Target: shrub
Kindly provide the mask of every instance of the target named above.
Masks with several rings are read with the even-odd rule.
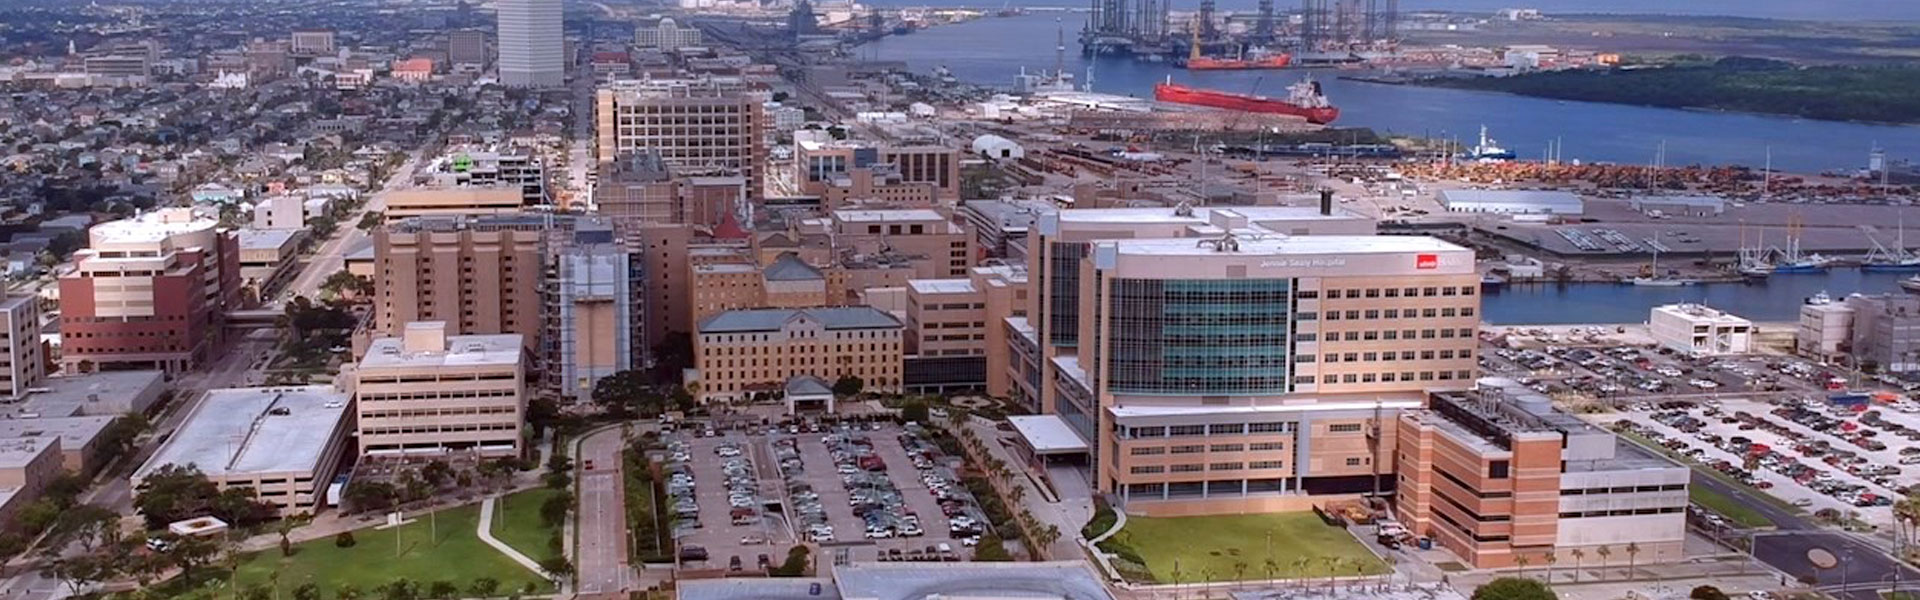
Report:
[[[350,548],[358,544],[351,531],[345,531],[335,535],[334,542],[336,547],[345,548]]]

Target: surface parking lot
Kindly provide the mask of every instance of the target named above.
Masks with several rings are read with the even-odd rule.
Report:
[[[713,437],[677,436],[670,441],[667,462],[669,504],[684,518],[676,533],[683,568],[723,568],[733,571],[763,571],[762,557],[774,567],[781,563],[795,540],[781,517],[768,511],[767,502],[779,498],[770,492],[779,480],[764,452],[756,453],[755,437],[737,431],[720,433]],[[684,509],[686,498],[692,497],[698,512],[689,515]],[[683,473],[691,476],[691,496],[679,492],[685,489]],[[698,527],[687,526],[689,516]]]
[[[1662,394],[1721,394],[1763,392],[1819,391],[1826,381],[1810,363],[1786,357],[1736,357],[1693,359],[1650,348],[1618,347],[1604,349],[1548,346],[1541,348],[1483,348],[1481,364],[1489,373],[1513,376],[1542,393],[1575,392],[1599,398],[1644,396]]]
[[[1891,503],[1920,480],[1915,464],[1920,464],[1920,448],[1913,443],[1920,435],[1920,407],[1907,402],[1845,406],[1814,398],[1780,398],[1770,402],[1741,399],[1690,402],[1638,403],[1611,419],[1632,422],[1631,428],[1673,450],[1811,511],[1827,508],[1858,512],[1864,520],[1882,527],[1892,526]]]
[[[782,429],[763,444],[785,478],[788,510],[796,535],[820,543],[828,552],[843,553],[851,560],[953,560],[969,556],[970,537],[977,536],[978,510],[953,473],[953,464],[924,438],[892,424]],[[946,495],[948,506],[944,506],[937,492]]]

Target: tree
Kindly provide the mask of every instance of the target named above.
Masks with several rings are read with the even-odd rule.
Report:
[[[273,596],[273,589],[265,585],[256,584],[247,586],[241,590],[240,597],[243,600],[271,600]]]
[[[349,583],[344,583],[335,589],[335,596],[336,600],[360,600],[363,594],[359,587]]]
[[[1603,566],[1607,563],[1612,553],[1611,548],[1607,545],[1601,545],[1596,549],[1596,553],[1601,559]],[[1600,572],[1603,580],[1605,572],[1603,568]]]
[[[173,536],[168,539],[170,547],[166,552],[171,562],[181,570],[181,578],[191,580],[193,570],[210,562],[219,553],[219,545],[213,540],[197,536],[185,537]]]
[[[1531,558],[1524,554],[1517,554],[1515,557],[1515,562],[1518,568],[1519,573],[1521,577],[1526,577],[1526,569],[1531,563]]]
[[[428,588],[427,597],[438,600],[452,600],[459,595],[459,589],[454,583],[450,581],[441,580],[432,582]]]
[[[442,460],[436,459],[427,463],[420,471],[421,478],[427,483],[436,488],[442,486],[451,480],[453,476],[453,469],[448,463]]]
[[[275,530],[279,537],[278,544],[283,557],[292,556],[292,544],[290,538],[290,533],[302,524],[296,519],[292,518],[283,518],[276,525]]]
[[[1635,542],[1630,542],[1625,549],[1629,559],[1629,567],[1627,571],[1627,576],[1628,580],[1633,580],[1637,556],[1641,551],[1640,547]]]
[[[843,375],[835,381],[832,387],[832,391],[837,395],[842,396],[855,396],[861,393],[864,387],[865,383],[861,378],[851,375]]]
[[[1896,545],[1907,550],[1901,552],[1903,560],[1905,553],[1910,552],[1915,540],[1916,531],[1920,529],[1920,490],[1911,491],[1902,498],[1894,502],[1892,511],[1896,527]]]
[[[329,276],[321,283],[319,290],[332,296],[347,299],[352,299],[370,296],[374,293],[374,282],[343,269]]]
[[[656,391],[647,373],[634,370],[623,370],[604,377],[595,382],[591,396],[593,401],[609,412],[617,416],[624,417],[636,414],[645,417],[657,416],[666,410],[666,398]]]
[[[543,524],[549,528],[558,529],[562,527],[570,510],[573,500],[571,493],[561,492],[548,497],[542,504],[540,508],[540,514]]]
[[[775,577],[801,577],[806,573],[810,551],[805,545],[796,545],[790,549],[784,562],[769,574]]]
[[[566,580],[574,574],[574,565],[563,556],[550,556],[539,561],[540,568],[551,578],[557,581]]]
[[[1693,600],[1729,600],[1729,596],[1717,587],[1710,585],[1701,585],[1693,588],[1690,592],[1689,598]]]
[[[1477,588],[1471,596],[1472,600],[1555,600],[1556,596],[1548,585],[1536,580],[1519,577],[1501,577],[1493,580]]]
[[[1574,560],[1574,569],[1573,574],[1575,583],[1579,582],[1581,561],[1585,558],[1586,552],[1581,548],[1576,548],[1570,551],[1570,553]]]
[[[68,584],[72,591],[76,593],[93,583],[110,579],[114,576],[114,568],[109,559],[105,559],[92,555],[82,555],[56,560],[44,569],[43,574]]]
[[[482,577],[472,582],[469,587],[469,592],[473,597],[483,599],[492,597],[498,591],[499,585],[499,581],[490,577]]]
[[[318,585],[312,582],[306,582],[294,588],[292,595],[293,600],[321,600],[321,594]]]
[[[929,417],[930,411],[926,402],[922,400],[916,399],[907,403],[902,407],[901,415],[904,420],[911,422],[925,424],[929,422]],[[836,386],[836,394],[839,391]]]
[[[1543,560],[1547,567],[1547,573],[1545,581],[1551,583],[1553,579],[1553,569],[1558,561],[1558,556],[1556,552],[1550,550],[1543,553]]]
[[[160,529],[173,522],[209,514],[214,498],[220,494],[218,487],[193,466],[163,465],[143,480],[144,491],[135,497],[135,509],[146,519],[148,529]]]
[[[357,542],[351,531],[344,531],[336,534],[334,541],[336,547],[343,548],[350,548],[356,545]]]

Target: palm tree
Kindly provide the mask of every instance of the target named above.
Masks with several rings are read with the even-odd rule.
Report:
[[[1338,566],[1341,561],[1340,557],[1330,556],[1324,556],[1321,560],[1325,563],[1328,573],[1328,590],[1330,594],[1334,589],[1335,580],[1338,573]]]
[[[1274,573],[1279,567],[1277,561],[1270,557],[1265,560],[1263,564],[1268,581],[1274,579]]]
[[[1232,566],[1236,576],[1236,585],[1243,585],[1245,578],[1245,573],[1249,566],[1245,561],[1236,561]]]
[[[1637,555],[1641,550],[1637,543],[1630,542],[1625,549],[1629,558],[1629,568],[1627,572],[1628,579],[1632,580],[1636,563]]]
[[[1309,581],[1306,569],[1311,565],[1311,558],[1302,556],[1304,557],[1297,557],[1292,561],[1294,568],[1300,579],[1303,589],[1308,585]]]
[[[1909,547],[1913,544],[1916,530],[1920,528],[1920,492],[1909,494],[1894,503],[1892,509],[1897,531],[1895,539],[1898,546]],[[1897,549],[1895,553],[1903,558],[1906,553]]]
[[[1547,571],[1546,582],[1550,585],[1553,580],[1553,569],[1558,560],[1558,554],[1554,551],[1550,550],[1543,553],[1543,559],[1547,567]]]
[[[1578,584],[1580,576],[1580,564],[1587,553],[1581,548],[1575,548],[1570,553],[1574,560],[1574,582]]]
[[[1519,570],[1519,574],[1522,578],[1526,577],[1526,568],[1531,564],[1531,560],[1526,554],[1520,554],[1515,557],[1515,562]]]
[[[1603,567],[1608,561],[1613,552],[1610,547],[1606,545],[1602,545],[1597,548],[1596,552],[1602,561]],[[1604,568],[1599,573],[1604,581]]]

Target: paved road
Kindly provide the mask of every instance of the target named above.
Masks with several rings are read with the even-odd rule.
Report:
[[[578,487],[578,543],[575,557],[579,594],[613,594],[646,587],[629,562],[629,546],[623,500],[620,452],[624,444],[620,427],[609,427],[582,438],[578,447],[578,459],[582,468],[588,460],[594,463],[594,469],[581,471]]]
[[[386,192],[410,188],[414,174],[421,165],[418,155],[414,153],[386,181],[379,192],[374,193],[361,209],[340,222],[334,236],[322,243],[314,253],[302,266],[302,270],[280,295],[282,300],[298,296],[315,297],[323,280],[344,268],[344,252],[369,236],[356,227],[365,214],[384,210]]]

